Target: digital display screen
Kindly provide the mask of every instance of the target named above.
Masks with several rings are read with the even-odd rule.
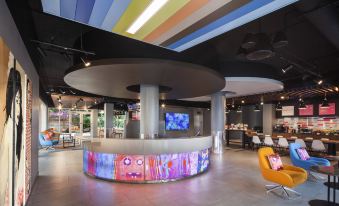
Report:
[[[281,112],[282,116],[294,116],[294,106],[282,106],[282,114]]]
[[[183,113],[177,113],[169,112],[171,113],[166,113],[165,120],[165,126],[166,130],[187,130],[189,129],[189,114]]]
[[[335,115],[336,110],[335,107],[335,103],[329,103],[329,107],[325,108],[321,107],[321,104],[319,104],[319,115]]]
[[[302,116],[312,116],[313,114],[314,109],[313,111],[313,106],[311,103],[310,105],[306,105],[306,108],[304,109],[299,109],[299,115]]]
[[[209,149],[205,149],[200,151],[182,153],[153,155],[135,155],[109,154],[101,153],[84,150],[83,157],[83,171],[86,173],[96,177],[113,180],[122,181],[137,182],[163,180],[173,180],[191,176],[198,174],[207,170],[210,162]]]

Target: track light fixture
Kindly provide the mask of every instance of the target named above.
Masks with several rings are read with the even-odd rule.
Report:
[[[334,88],[334,89],[337,93],[339,90],[339,89],[336,85]]]
[[[283,74],[284,74],[293,68],[293,65],[290,65],[286,67],[287,68],[282,69]]]
[[[81,56],[80,58],[84,64],[85,67],[89,67],[91,64],[91,62],[89,61],[85,61]]]
[[[318,79],[320,80],[317,80],[317,84],[319,85],[323,84],[323,80],[322,79]]]
[[[77,93],[75,92],[74,91],[70,89],[69,92],[74,95]]]
[[[261,96],[261,100],[260,105],[264,105],[264,98],[265,97]]]

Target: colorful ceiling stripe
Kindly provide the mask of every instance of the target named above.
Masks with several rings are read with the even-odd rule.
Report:
[[[158,0],[41,0],[44,12],[79,22],[101,29],[160,46],[180,52],[240,26],[299,0],[169,0],[145,23],[141,27],[136,33],[132,34],[127,32],[128,29],[143,12],[152,2]]]

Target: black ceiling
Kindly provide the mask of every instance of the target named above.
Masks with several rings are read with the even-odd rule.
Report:
[[[79,38],[83,34],[83,49],[95,52],[96,56],[88,56],[93,59],[125,57],[147,57],[177,60],[201,64],[219,71],[226,76],[252,76],[273,78],[284,82],[286,90],[314,85],[314,76],[309,74],[321,75],[327,84],[339,85],[339,48],[335,38],[331,38],[335,32],[332,27],[339,28],[338,19],[338,1],[303,0],[224,34],[184,51],[179,53],[91,27],[78,23],[43,13],[41,7],[41,0],[6,0],[28,50],[40,76],[41,87],[45,92],[52,88],[68,88],[63,79],[66,70],[79,61],[78,55],[74,55],[65,51],[45,46],[32,42],[32,40],[38,40],[68,47],[80,49]],[[246,33],[252,33],[265,32],[272,38],[275,33],[282,30],[285,32],[289,42],[287,46],[275,50],[275,56],[265,60],[257,61],[249,61],[237,54],[240,45]],[[285,74],[280,70],[290,65],[294,65],[292,69]],[[318,15],[317,21],[323,16],[328,21],[321,24],[313,19]],[[75,90],[77,95],[91,95]]]

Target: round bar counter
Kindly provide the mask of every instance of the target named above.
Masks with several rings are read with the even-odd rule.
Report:
[[[152,139],[103,139],[95,138],[91,141],[84,142],[83,159],[83,170],[85,174],[98,178],[113,181],[136,183],[152,183],[173,181],[193,176],[205,172],[209,168],[210,160],[210,152],[212,145],[212,139],[210,135],[205,137],[168,138]]]

